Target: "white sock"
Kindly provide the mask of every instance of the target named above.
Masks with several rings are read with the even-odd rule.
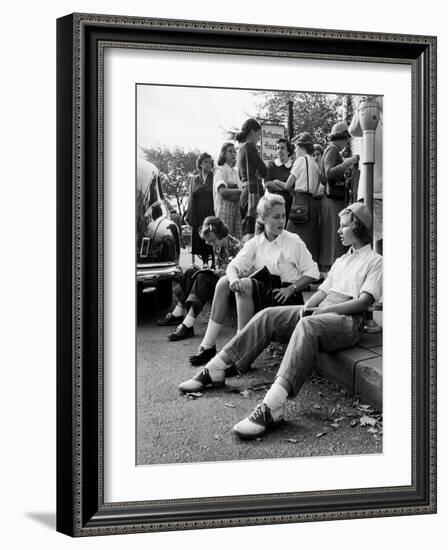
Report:
[[[266,395],[262,401],[272,410],[278,409],[283,406],[287,399],[288,393],[286,389],[282,387],[279,383],[275,382],[268,391]]]
[[[207,363],[206,368],[208,369],[210,377],[213,381],[220,381],[224,380],[225,376],[225,369],[228,365],[221,359],[218,354]]]
[[[188,328],[193,327],[195,322],[195,319],[193,307],[192,309],[191,307],[186,317],[183,319],[182,324],[183,324]]]
[[[173,309],[172,315],[176,317],[182,316],[182,318],[185,314],[185,310],[184,306],[180,303],[177,303],[174,310]]]
[[[207,326],[206,332],[201,343],[201,346],[206,349],[209,349],[216,345],[217,337],[221,329],[222,325],[217,323],[210,319]]]

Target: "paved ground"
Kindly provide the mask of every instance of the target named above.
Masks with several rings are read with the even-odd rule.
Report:
[[[232,426],[249,413],[262,398],[274,377],[283,351],[279,345],[273,345],[259,357],[252,370],[243,376],[229,379],[225,388],[206,392],[196,397],[182,395],[177,388],[178,383],[192,376],[197,370],[188,363],[188,357],[200,343],[207,321],[207,309],[196,322],[196,338],[174,343],[167,341],[166,336],[172,329],[168,327],[158,327],[154,321],[166,311],[157,309],[153,296],[146,296],[141,305],[137,333],[137,463],[142,464],[259,459],[264,458],[378,453],[382,451],[382,420],[380,414],[370,406],[353,399],[343,390],[315,373],[307,381],[298,398],[288,401],[287,421],[282,428],[258,441],[242,442],[230,433]],[[218,347],[222,346],[235,331],[234,323],[230,318],[218,342]]]

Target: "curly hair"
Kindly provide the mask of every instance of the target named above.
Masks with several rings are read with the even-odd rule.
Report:
[[[229,232],[228,228],[220,218],[215,216],[207,216],[204,220],[200,229],[199,234],[202,239],[206,236],[212,231],[218,239],[222,239],[227,236]]]
[[[278,144],[283,143],[286,145],[288,156],[291,156],[294,152],[294,148],[290,141],[288,139],[284,138],[279,138],[276,143]]]
[[[199,171],[201,171],[201,167],[203,162],[206,158],[210,158],[212,161],[212,165],[213,163],[213,159],[211,155],[209,153],[205,152],[198,156],[196,163],[196,166]]]

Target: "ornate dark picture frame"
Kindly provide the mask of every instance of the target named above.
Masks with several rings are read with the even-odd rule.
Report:
[[[72,536],[84,536],[182,529],[190,529],[397,515],[435,513],[436,503],[436,37],[279,27],[83,14],[72,14],[57,21],[57,148],[58,314],[57,433],[57,530]],[[103,462],[103,169],[102,103],[103,55],[105,46],[128,48],[150,47],[175,51],[191,51],[352,61],[408,64],[412,70],[412,343],[412,485],[364,489],[186,499],[182,500],[108,503],[104,501]]]

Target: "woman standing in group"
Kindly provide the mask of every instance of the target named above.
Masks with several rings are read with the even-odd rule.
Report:
[[[287,230],[300,236],[305,243],[313,258],[317,263],[319,255],[319,208],[313,196],[318,192],[320,182],[321,174],[318,166],[311,155],[314,149],[312,139],[309,133],[305,132],[298,135],[293,141],[295,146],[296,158],[286,185],[291,191],[293,195],[293,200]]]
[[[341,121],[334,125],[329,136],[330,143],[325,150],[322,159],[325,182],[325,192],[322,199],[321,208],[320,254],[319,263],[321,271],[328,272],[335,260],[345,252],[345,248],[338,234],[339,224],[339,213],[347,206],[344,172],[354,164],[358,162],[359,157],[355,155],[344,160],[342,159],[341,152],[347,147],[350,137],[347,124]]]
[[[260,138],[261,134],[261,126],[256,120],[251,118],[245,121],[240,132],[236,136],[237,141],[241,144],[238,151],[237,158],[237,166],[242,184],[243,190],[240,199],[240,209],[243,220],[243,240],[246,241],[253,237],[255,233],[255,226],[258,202],[264,191],[261,179],[266,176],[267,168],[259,154],[256,145]]]
[[[210,257],[212,257],[213,249],[203,240],[199,237],[199,229],[202,225],[204,219],[208,216],[214,215],[213,196],[213,161],[211,156],[207,153],[202,153],[198,158],[196,164],[199,174],[193,178],[190,184],[187,212],[186,211],[185,219],[192,228],[192,256],[196,255],[200,256],[204,264],[207,264]]]
[[[236,153],[234,144],[229,141],[223,144],[217,164],[219,165],[214,174],[213,188],[214,208],[216,216],[221,219],[228,228],[230,234],[241,241],[243,234],[243,223],[239,207],[240,198],[242,191],[242,187],[237,168],[235,167],[236,161]]]
[[[226,276],[220,278],[217,284],[212,304],[210,319],[203,339],[196,353],[190,357],[190,363],[195,366],[203,365],[216,354],[216,341],[229,309],[229,300],[233,293],[236,300],[238,323],[238,330],[242,329],[258,310],[274,305],[296,305],[303,304],[302,291],[311,282],[319,278],[319,271],[304,243],[298,236],[284,230],[285,224],[285,202],[283,197],[269,193],[261,197],[257,206],[257,213],[263,230],[246,242],[243,248],[227,267]],[[264,283],[249,276],[262,268],[267,268],[269,272]],[[280,280],[280,287],[273,289],[270,293],[268,277],[275,276]]]
[[[268,162],[267,172],[265,178],[265,186],[268,191],[282,196],[285,200],[286,218],[286,223],[288,221],[292,200],[291,194],[286,187],[286,183],[290,174],[293,163],[291,157],[294,153],[294,149],[290,142],[285,138],[281,138],[277,140],[277,160]]]
[[[201,270],[194,266],[187,269],[182,276],[180,280],[173,289],[176,304],[174,310],[158,321],[160,326],[177,325],[175,331],[167,336],[170,341],[176,341],[195,336],[193,327],[196,319],[205,304],[213,299],[215,288],[219,278],[225,275],[225,271],[230,261],[235,257],[242,247],[242,243],[234,237],[230,235],[227,227],[218,217],[209,216],[204,221],[200,231],[200,237],[213,248],[216,269],[212,270],[208,269]]]

